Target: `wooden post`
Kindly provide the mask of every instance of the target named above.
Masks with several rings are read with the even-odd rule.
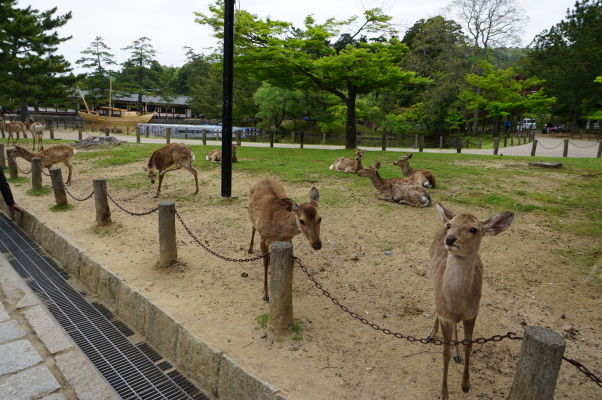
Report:
[[[483,149],[482,148],[483,139],[482,136],[479,136],[479,149]]]
[[[443,136],[439,136],[439,149],[442,149],[443,147]]]
[[[0,143],[0,165],[4,168],[6,168],[6,162],[5,149],[5,145],[2,143]]]
[[[207,139],[206,135],[207,133],[205,129],[203,129],[202,132],[202,141],[203,145],[206,145]]]
[[[567,139],[565,139],[564,142],[563,157],[567,157],[568,155],[568,150],[569,140]]]
[[[105,128],[104,129],[105,136],[108,136],[106,137],[110,136],[110,128],[107,127]]]
[[[130,132],[129,131],[129,126],[126,126],[126,133],[128,136]]]
[[[8,149],[7,151],[8,163],[9,173],[9,178],[14,179],[18,178],[18,171],[15,159],[13,154],[13,150],[12,149]]]
[[[50,139],[54,139],[54,127],[51,123],[49,126],[49,131]]]
[[[507,147],[507,141],[508,137],[506,136],[504,136],[504,147]]]
[[[386,151],[387,144],[386,141],[387,143],[386,133],[383,133],[382,138],[382,151]]]
[[[536,152],[537,145],[538,141],[536,140],[535,139],[532,143],[531,156],[535,156]]]
[[[146,128],[145,130],[145,134],[146,138],[149,138],[150,128],[148,125],[144,128]]]
[[[420,135],[419,140],[419,152],[423,152],[424,146],[424,135]]]
[[[417,133],[415,136],[415,148],[418,148],[419,146],[419,136]]]
[[[96,216],[96,220],[97,226],[106,226],[111,225],[111,212],[109,206],[107,194],[107,184],[106,179],[97,178],[93,180],[94,197],[95,201]]]
[[[189,131],[185,130],[184,135],[184,139],[188,139],[188,132]]]
[[[136,129],[136,143],[140,143],[141,138],[140,137],[140,128],[137,124]]]
[[[166,139],[166,143],[169,144],[170,144],[171,134],[172,129],[171,128],[167,128],[166,131],[166,136],[165,134]]]
[[[511,146],[514,146],[514,137],[511,136],[510,138],[511,142]]]
[[[42,188],[42,179],[41,174],[42,170],[41,163],[41,159],[38,157],[34,157],[31,161],[32,188],[33,190],[37,190]]]
[[[117,128],[118,127],[114,126],[111,132],[114,134],[118,133],[117,132]]]
[[[83,131],[81,126],[79,126],[78,129],[78,139],[80,142],[83,138]]]
[[[303,148],[304,146],[304,131],[301,131],[300,134],[300,148]]]
[[[322,136],[322,144],[326,144],[326,133],[323,133]]]
[[[237,146],[240,147],[241,145],[241,135],[240,130],[237,130],[236,133],[236,138]],[[294,132],[293,134],[293,144],[294,142]]]
[[[556,383],[565,348],[565,341],[559,334],[548,328],[536,326],[527,326],[524,333],[524,337],[514,379],[508,400],[553,400]]]
[[[597,154],[597,158],[601,158],[602,156],[602,141],[599,141],[599,144]]]
[[[466,146],[465,146],[467,150],[470,146],[470,138],[468,135],[466,138]]]
[[[49,169],[53,189],[56,203],[57,206],[67,206],[68,204],[65,188],[62,177],[61,168],[54,167]]]
[[[494,155],[498,155],[499,145],[499,137],[494,137]]]
[[[293,277],[293,247],[291,242],[272,242],[270,258],[271,262],[270,270],[269,295],[270,300],[269,307],[269,315],[267,327],[267,335],[271,338],[277,339],[290,334],[293,321],[292,285]]]
[[[159,232],[159,267],[167,267],[173,264],[177,259],[176,237],[175,222],[175,202],[171,201],[161,201],[159,204],[159,220],[158,224]]]
[[[269,138],[270,148],[273,148],[274,146],[274,134],[272,131],[269,135]]]
[[[462,140],[460,136],[457,141],[457,147],[456,149],[457,153],[461,153],[462,145]]]

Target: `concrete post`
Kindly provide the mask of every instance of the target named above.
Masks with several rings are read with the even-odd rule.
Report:
[[[567,139],[565,139],[564,142],[563,157],[567,157],[568,155],[568,150],[569,140]]]
[[[0,143],[0,165],[4,168],[6,168],[6,162],[5,149],[5,145],[2,143]]]
[[[18,178],[18,170],[15,159],[13,154],[13,150],[9,149],[7,151],[8,162],[9,174],[10,179],[14,179]]]
[[[62,176],[61,169],[56,167],[54,167],[49,169],[53,189],[56,203],[57,206],[67,206],[68,202],[64,184]]]
[[[520,357],[517,365],[516,372],[508,400],[553,400],[556,383],[565,348],[565,341],[559,334],[548,328],[536,326],[527,326],[525,330],[524,339],[522,344]]]
[[[533,140],[532,144],[531,155],[531,156],[535,156],[536,152],[537,145],[538,141],[537,140]]]
[[[498,155],[499,147],[499,137],[494,137],[494,155]]]
[[[41,159],[38,157],[34,157],[31,161],[32,188],[33,190],[37,190],[42,188],[42,178],[41,174],[42,170],[41,163]]]
[[[288,335],[290,332],[293,322],[292,284],[293,278],[293,247],[291,242],[274,242],[271,247],[270,261],[271,261],[270,271],[269,294],[270,301],[269,306],[269,315],[267,329],[267,335],[274,339]]]
[[[107,184],[106,179],[93,179],[94,199],[95,199],[96,219],[97,226],[106,226],[111,225],[111,212],[109,206],[107,194]]]
[[[167,267],[173,264],[177,259],[176,237],[175,222],[175,202],[171,201],[161,201],[159,204],[159,221],[158,223],[160,252],[159,257],[159,267]]]

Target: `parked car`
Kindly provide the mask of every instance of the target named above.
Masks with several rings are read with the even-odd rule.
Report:
[[[519,131],[522,130],[535,130],[537,129],[537,125],[535,119],[529,118],[523,118],[520,124],[519,125]]]

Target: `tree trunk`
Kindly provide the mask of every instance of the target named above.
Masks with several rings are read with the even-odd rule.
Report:
[[[500,131],[501,121],[501,117],[498,117],[496,121],[495,130],[495,136],[499,137]]]
[[[356,111],[355,109],[357,92],[357,88],[351,85],[348,85],[348,99],[346,104],[347,106],[346,131],[346,142],[345,147],[348,149],[354,149],[357,147],[356,126]]]
[[[479,108],[478,106],[474,109],[473,114],[473,135],[477,135],[478,133],[478,125],[479,112]],[[480,88],[477,87],[475,90],[476,95],[479,96],[480,94]]]
[[[26,122],[25,121],[29,115],[29,112],[27,106],[26,98],[22,97],[20,99],[20,119],[22,122]]]
[[[141,115],[145,112],[143,112],[142,103],[142,93],[138,93],[138,110],[140,115]]]

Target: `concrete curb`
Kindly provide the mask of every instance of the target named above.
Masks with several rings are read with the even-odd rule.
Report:
[[[284,400],[283,393],[249,373],[226,354],[206,344],[143,295],[128,286],[117,276],[92,259],[82,250],[70,243],[68,239],[47,226],[27,210],[14,216],[11,220],[50,255],[74,278],[86,286],[90,293],[96,296],[107,305],[130,327],[138,332],[182,373],[201,388],[207,395],[220,400]],[[4,201],[0,198],[1,210],[7,215],[11,215]]]

